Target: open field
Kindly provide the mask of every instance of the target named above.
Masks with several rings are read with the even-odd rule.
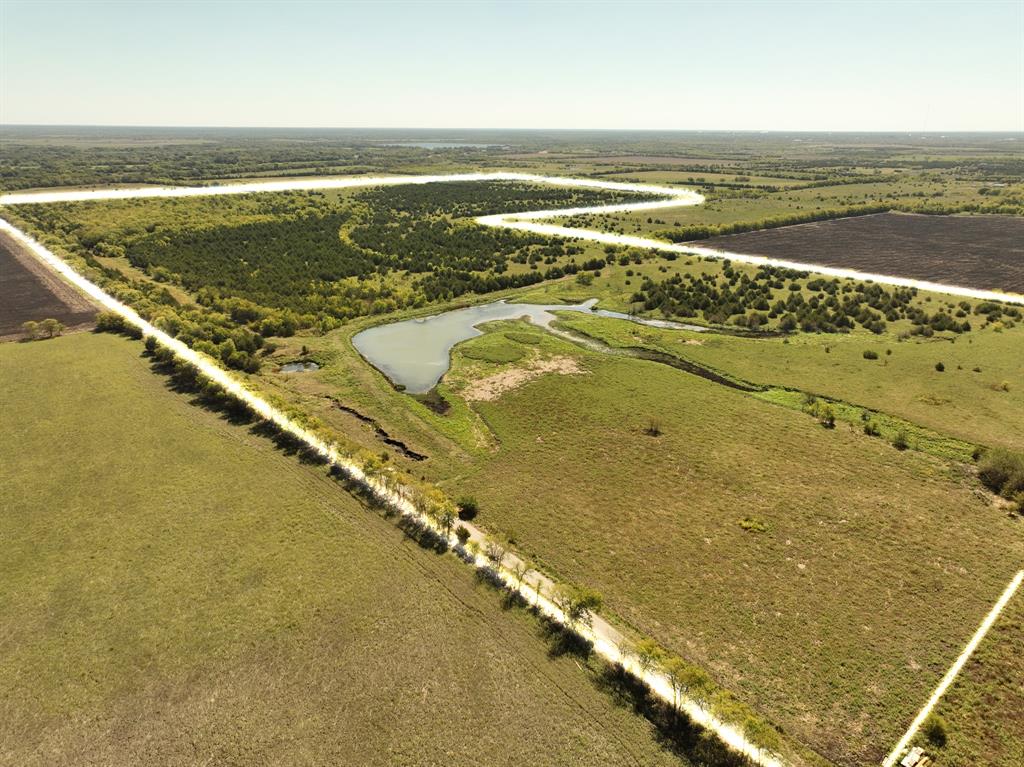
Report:
[[[0,649],[0,762],[15,764],[221,763],[474,764],[680,764],[655,741],[646,722],[612,703],[568,657],[552,658],[532,618],[519,611],[501,611],[498,597],[450,557],[437,557],[404,538],[390,523],[363,509],[322,472],[283,454],[242,425],[233,425],[172,392],[138,355],[142,345],[107,335],[78,335],[39,344],[0,345],[0,387],[3,391],[0,525],[5,549],[0,608],[6,623]]]
[[[659,237],[673,241],[683,241],[730,233],[715,228],[740,227],[740,231],[759,229],[772,225],[773,220],[821,215],[833,218],[856,214],[859,210],[870,206],[877,213],[879,208],[926,212],[976,212],[1020,214],[1024,207],[1024,188],[1019,184],[999,188],[995,194],[989,194],[983,182],[902,174],[897,176],[878,176],[825,186],[819,185],[779,189],[751,188],[732,189],[715,183],[684,184],[706,195],[707,203],[701,206],[665,210],[651,214],[640,212],[580,215],[564,219],[569,226]]]
[[[85,327],[92,323],[97,310],[76,291],[39,264],[30,256],[22,255],[18,246],[7,235],[0,233],[0,282],[3,286],[3,295],[0,301],[0,337],[22,335],[22,323],[50,318],[56,319],[69,328]]]
[[[936,767],[974,767],[981,764],[990,767],[1016,767],[1024,762],[1024,655],[1021,650],[1024,639],[1024,600],[1018,594],[1004,612],[938,708],[936,714],[944,720],[947,740],[945,746],[937,750]],[[935,752],[937,747],[924,736],[918,740],[925,747]]]
[[[498,448],[467,466],[453,467],[460,488],[472,492],[482,505],[482,524],[511,533],[522,550],[563,579],[591,584],[605,595],[610,613],[711,671],[717,680],[800,740],[840,764],[876,764],[899,735],[1024,556],[1024,538],[1018,523],[975,493],[972,481],[946,462],[917,453],[903,452],[846,428],[824,429],[806,414],[779,409],[746,395],[654,363],[582,353],[563,343],[556,354],[576,358],[584,374],[540,376],[496,398],[472,403]],[[660,421],[660,437],[644,434],[650,418]],[[461,356],[457,356],[449,391],[457,392]],[[935,614],[931,595],[942,593],[943,615]],[[765,527],[764,533],[739,525],[745,518]]]
[[[933,216],[894,214],[876,214],[717,237],[702,241],[702,245],[738,253],[746,253],[970,287],[1024,293],[1024,217],[1000,216]]]
[[[752,383],[796,389],[895,415],[943,434],[984,445],[1024,450],[1024,387],[1016,384],[1024,378],[1024,356],[1015,352],[1024,345],[1024,327],[977,329],[958,337],[900,338],[896,333],[802,334],[792,337],[748,338],[719,334],[667,331],[582,316],[565,315],[561,323],[618,346],[641,346],[681,357]],[[877,360],[864,359],[865,350],[878,354]],[[941,373],[934,368],[941,361],[946,369]]]
[[[455,492],[472,492],[482,505],[482,525],[514,539],[518,548],[557,576],[595,586],[605,594],[610,614],[713,671],[715,678],[793,735],[840,764],[870,764],[880,759],[909,722],[1019,562],[1024,544],[1019,524],[996,506],[963,466],[914,451],[902,452],[843,423],[828,431],[809,416],[653,363],[596,354],[514,322],[488,325],[488,333],[455,348],[453,369],[439,388],[452,407],[443,417],[393,390],[335,336],[302,340],[325,367],[313,374],[267,377],[333,427],[372,440],[366,427],[331,405],[337,399],[372,417],[430,458],[411,469]],[[657,348],[652,338],[676,336],[685,355],[722,345],[722,360],[733,350],[768,343],[781,354],[821,353],[830,342],[843,371],[863,362],[859,343],[880,338],[869,334],[755,340],[665,331],[567,313],[561,322],[600,336],[595,327],[607,325]],[[937,343],[898,342],[885,333],[894,350],[892,366],[915,350],[923,372],[937,373],[925,359]],[[983,364],[998,364],[1000,343],[1012,343],[1011,331],[976,333]],[[1013,417],[1021,409],[1010,404],[981,425],[1014,445],[1014,422],[1001,423],[998,413]],[[942,618],[933,617],[928,595],[939,592],[948,606]],[[964,395],[961,408],[983,413],[984,398]],[[650,417],[661,421],[661,437],[644,435]],[[962,414],[949,414],[938,425],[973,422]],[[747,531],[738,522],[750,518],[768,529]],[[746,373],[757,378],[758,357],[752,356]],[[961,339],[945,349],[972,349]],[[894,373],[893,390],[909,378]],[[922,378],[918,391],[928,393],[930,378]],[[823,368],[820,379],[843,378]],[[858,386],[879,375],[873,368]]]

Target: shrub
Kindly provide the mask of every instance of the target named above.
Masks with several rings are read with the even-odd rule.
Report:
[[[870,350],[865,350],[863,353],[863,358],[867,360],[876,360],[879,358],[877,352]]]
[[[819,422],[826,428],[834,428],[836,419],[835,413],[833,407],[828,404],[824,404],[821,408],[818,414]]]
[[[944,372],[945,368],[944,364],[940,361],[935,364],[935,370],[939,372]]]
[[[645,434],[654,437],[658,437],[663,433],[660,419],[653,417],[648,420],[648,424],[644,431]]]
[[[940,748],[945,746],[948,737],[947,730],[947,725],[944,719],[940,716],[932,713],[925,721],[923,728],[923,732],[928,741],[934,746]]]
[[[468,541],[470,537],[470,532],[464,525],[459,525],[455,532],[456,537],[460,544],[460,545],[465,546]]]
[[[826,428],[834,428],[836,419],[835,411],[831,404],[824,402],[812,397],[808,400],[808,395],[805,394],[805,411],[813,417],[818,420],[820,424]]]
[[[1012,498],[1017,492],[1024,492],[1024,454],[1018,453],[1002,448],[997,448],[983,452],[980,458],[978,468],[978,475],[983,484],[994,492],[999,493],[1007,498]]]
[[[893,441],[893,446],[898,450],[906,450],[909,446],[909,439],[905,430],[901,429],[896,434]]]
[[[755,532],[766,532],[768,529],[768,525],[763,521],[757,518],[750,517],[746,517],[738,521],[739,526],[746,531]]]
[[[102,332],[119,333],[124,331],[125,327],[125,322],[122,316],[113,312],[105,311],[97,314],[95,328],[96,332]]]
[[[463,496],[457,500],[456,505],[458,509],[458,516],[461,521],[470,521],[478,515],[479,511],[479,507],[476,499],[471,496]]]
[[[869,420],[864,424],[863,429],[865,435],[872,436],[879,436],[880,431],[877,425],[873,420]]]

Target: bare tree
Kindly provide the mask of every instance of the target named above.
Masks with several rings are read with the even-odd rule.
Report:
[[[517,558],[512,567],[512,572],[515,578],[516,586],[517,591],[521,588],[527,574],[533,570],[532,565],[528,562]]]
[[[506,554],[506,548],[499,542],[491,539],[487,544],[485,550],[485,554],[488,560],[494,565],[495,569],[500,569]]]

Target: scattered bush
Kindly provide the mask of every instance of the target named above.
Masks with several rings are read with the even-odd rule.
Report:
[[[879,428],[874,420],[869,420],[864,423],[863,430],[865,435],[870,436],[879,436],[880,432]]]
[[[896,434],[893,441],[893,446],[898,450],[902,451],[909,448],[909,438],[905,430],[901,429]]]
[[[946,722],[941,716],[932,713],[925,721],[922,729],[925,736],[931,745],[935,747],[941,748],[946,745],[948,737],[948,730]]]
[[[865,350],[863,353],[863,358],[867,360],[877,360],[879,357],[876,351],[870,350]]]
[[[991,490],[1007,498],[1011,498],[1020,492],[1024,492],[1024,454],[1018,453],[1002,448],[996,448],[984,452],[980,457],[978,468],[978,475],[983,484]]]
[[[939,372],[944,372],[945,368],[944,364],[940,361],[935,364],[935,370]]]
[[[739,526],[746,531],[755,532],[767,532],[768,526],[765,522],[757,518],[750,517],[746,517],[738,521]]]
[[[470,537],[470,531],[464,525],[460,525],[456,528],[455,533],[456,537],[460,545],[465,546]]]
[[[470,521],[478,515],[479,511],[479,507],[475,498],[471,496],[463,496],[456,501],[459,519],[463,521]]]
[[[831,404],[822,401],[812,397],[805,396],[805,409],[808,414],[817,419],[820,424],[826,428],[834,428],[836,420],[835,411]]]
[[[653,417],[648,420],[648,424],[643,432],[649,436],[656,437],[663,435],[662,427],[660,419]]]

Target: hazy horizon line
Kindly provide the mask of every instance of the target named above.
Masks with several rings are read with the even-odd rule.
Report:
[[[673,128],[657,127],[651,128],[619,127],[491,127],[453,126],[439,127],[406,125],[400,126],[282,125],[170,124],[132,123],[64,123],[0,122],[0,128],[110,128],[244,130],[300,130],[305,131],[320,130],[413,131],[547,132],[626,132],[649,133],[740,133],[761,134],[784,133],[827,134],[909,134],[932,135],[967,134],[1015,134],[1024,136],[1024,129],[959,129],[947,130],[937,129],[919,130],[895,128],[889,129],[825,129],[803,128],[799,129],[777,128]]]

